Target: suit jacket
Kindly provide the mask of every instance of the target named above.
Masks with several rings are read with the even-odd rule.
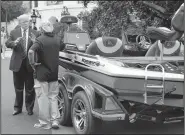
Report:
[[[10,63],[9,69],[13,71],[14,72],[18,72],[20,69],[23,59],[23,49],[22,44],[23,46],[23,40],[20,41],[17,46],[14,47],[14,42],[18,37],[22,37],[22,35],[21,28],[19,28],[12,30],[10,33],[10,35],[8,39],[5,44],[6,44],[7,48],[11,48],[13,50],[11,58]],[[30,37],[32,32],[37,38],[39,35],[39,33],[38,32],[34,30],[29,28],[29,35]],[[33,44],[33,43],[30,38],[28,38],[27,51],[27,53],[29,49]],[[29,61],[27,57],[26,56],[27,62],[27,68],[29,72],[33,72],[33,71],[29,63]]]

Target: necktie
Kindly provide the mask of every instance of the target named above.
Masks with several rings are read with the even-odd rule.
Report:
[[[26,42],[26,30],[24,30],[23,33],[23,57],[24,59],[27,55]]]

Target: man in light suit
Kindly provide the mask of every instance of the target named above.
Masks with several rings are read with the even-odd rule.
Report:
[[[25,88],[25,101],[26,109],[28,113],[28,115],[32,115],[33,114],[33,110],[35,99],[35,92],[33,86],[34,86],[33,71],[29,63],[27,55],[29,49],[32,45],[35,39],[35,38],[39,36],[38,32],[34,30],[29,28],[29,16],[24,14],[18,17],[19,27],[18,28],[11,31],[8,39],[6,43],[7,48],[11,48],[13,50],[10,62],[9,70],[13,71],[13,76],[15,92],[16,96],[15,100],[14,107],[13,115],[16,115],[22,112],[23,100],[23,96],[24,86]]]

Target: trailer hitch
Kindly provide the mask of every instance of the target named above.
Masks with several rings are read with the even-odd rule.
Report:
[[[157,100],[149,106],[147,106],[139,112],[137,113],[133,113],[129,115],[129,121],[130,123],[134,123],[138,118],[141,119],[147,120],[150,121],[156,121],[156,118],[151,116],[141,115],[139,114],[142,112],[143,112],[148,108],[149,108],[156,103],[162,99],[159,99]],[[144,117],[146,118],[143,118]]]
[[[156,122],[157,118],[156,120],[156,117],[146,115],[142,115],[134,113],[135,114],[130,115],[132,116],[128,118],[130,118],[129,121],[130,119],[130,123],[134,123],[137,119],[148,121]]]
[[[165,118],[164,122],[162,123],[166,124],[171,123],[175,123],[184,121],[184,116],[181,116],[177,117]]]
[[[184,120],[184,116],[169,117],[164,118],[163,116],[164,120],[159,119],[161,118],[158,119],[158,117],[155,117],[141,114],[137,113],[134,113],[129,116],[129,121],[130,123],[134,123],[137,119],[141,119],[142,120],[156,122],[160,122],[164,124],[175,123],[183,122]]]

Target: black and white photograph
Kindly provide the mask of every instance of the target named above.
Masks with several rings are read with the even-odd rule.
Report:
[[[3,0],[1,3],[1,134],[160,134],[184,134],[184,26],[184,0],[134,0],[112,1],[40,1],[8,1]]]

